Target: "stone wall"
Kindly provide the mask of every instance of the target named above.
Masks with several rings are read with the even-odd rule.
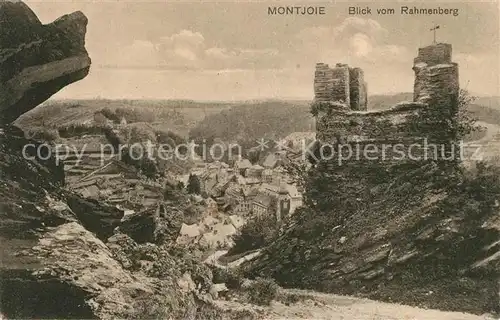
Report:
[[[335,101],[346,104],[348,107],[350,104],[350,86],[349,69],[347,65],[341,64],[337,64],[336,67],[332,68],[333,74],[333,85],[332,100]]]
[[[366,83],[364,80],[364,71],[360,68],[349,68],[350,84],[350,104],[352,110],[366,110],[367,106],[367,98]]]
[[[321,141],[328,142],[341,142],[375,140],[396,140],[400,138],[410,137],[409,129],[407,127],[410,117],[423,108],[424,104],[416,102],[400,103],[389,110],[369,111],[346,111],[335,109],[318,115],[316,125],[317,131],[316,138]]]
[[[397,105],[388,110],[374,111],[346,111],[334,107],[326,111],[319,112],[317,116],[317,131],[316,138],[323,148],[330,148],[339,154],[334,160],[341,158],[344,163],[354,159],[358,161],[368,155],[372,160],[379,159],[389,163],[406,159],[415,159],[425,154],[429,157],[439,157],[440,148],[436,150],[431,141],[427,141],[425,134],[420,134],[413,128],[414,120],[418,118],[420,113],[425,112],[426,105],[419,102],[405,102]],[[324,156],[316,154],[319,159]],[[346,152],[352,152],[350,156]]]
[[[328,101],[332,99],[333,83],[333,72],[331,68],[329,68],[328,64],[321,63],[317,63],[316,68],[314,81],[314,85],[315,99],[319,101]]]

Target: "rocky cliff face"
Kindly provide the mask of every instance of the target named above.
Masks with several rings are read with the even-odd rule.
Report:
[[[82,79],[88,74],[91,61],[85,48],[85,38],[87,19],[83,13],[77,12],[63,16],[52,23],[43,25],[27,5],[21,2],[0,2],[0,125],[12,122],[22,114],[32,109],[67,85]]]
[[[139,245],[131,238],[115,229],[122,224],[123,211],[95,201],[86,200],[64,189],[64,176],[63,165],[57,165],[47,148],[38,149],[39,142],[26,139],[22,131],[10,123],[23,113],[35,107],[65,86],[85,77],[89,71],[90,61],[84,46],[87,18],[79,12],[64,16],[47,25],[42,25],[34,13],[23,2],[0,2],[0,239],[2,254],[0,269],[0,315],[9,318],[124,319],[160,318],[191,319],[208,317],[216,312],[196,287],[210,286],[211,274],[193,261],[186,265],[187,259],[172,256],[165,245],[169,238],[169,232],[179,232],[163,221],[164,215],[155,216],[153,228],[140,230],[141,240],[156,239],[159,245]],[[139,233],[128,219],[121,228],[135,236]],[[177,281],[182,277],[189,278],[191,274],[195,280],[187,288]],[[204,276],[199,278],[197,272],[202,272]],[[23,148],[32,143],[32,148]]]

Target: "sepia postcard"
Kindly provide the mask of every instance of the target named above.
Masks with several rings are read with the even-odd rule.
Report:
[[[258,1],[0,0],[0,319],[207,319],[460,320],[499,319],[500,310],[500,4],[495,1]]]

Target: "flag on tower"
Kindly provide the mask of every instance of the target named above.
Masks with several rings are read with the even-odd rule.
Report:
[[[434,27],[429,30],[432,31],[433,31],[433,42],[435,45],[436,41],[436,30],[440,28],[440,26],[439,25],[435,25]]]

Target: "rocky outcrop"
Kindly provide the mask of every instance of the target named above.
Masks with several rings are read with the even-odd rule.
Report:
[[[0,241],[2,248],[2,262],[0,266],[0,313],[8,318],[97,319],[142,319],[147,318],[202,319],[218,312],[198,289],[210,286],[211,274],[197,261],[181,256],[174,256],[150,242],[141,246],[125,234],[115,234],[106,244],[97,237],[105,238],[121,214],[112,208],[79,198],[61,188],[65,176],[57,174],[60,169],[50,157],[46,160],[39,159],[36,154],[23,154],[23,146],[32,142],[36,150],[37,143],[24,138],[19,129],[9,126],[0,129]],[[180,227],[167,218],[171,217],[182,218],[175,211],[167,208],[159,212],[148,239],[160,242],[177,236]],[[188,272],[195,285],[183,290],[181,278]],[[92,220],[93,210],[98,211]]]
[[[104,241],[112,235],[115,228],[119,226],[121,220],[124,216],[124,211],[110,205],[91,199],[84,199],[80,196],[75,194],[68,194],[65,196],[67,203],[86,229],[96,234],[98,238]]]
[[[46,228],[34,246],[18,252],[18,258],[38,261],[37,267],[32,270],[20,270],[16,272],[2,273],[2,313],[11,318],[117,319],[152,318],[196,319],[198,307],[203,305],[210,310],[209,303],[196,302],[194,296],[196,287],[183,291],[180,285],[181,262],[168,254],[162,254],[161,265],[158,256],[153,256],[150,252],[161,252],[155,247],[145,248],[133,257],[136,264],[142,261],[154,277],[141,273],[132,273],[124,268],[115,258],[114,248],[110,249],[106,245],[78,223],[70,222],[54,227]],[[205,281],[210,284],[211,274]],[[157,272],[164,270],[164,275]],[[191,269],[194,277],[195,270]]]
[[[0,124],[10,123],[16,119],[22,114],[32,109],[69,84],[82,79],[88,74],[91,62],[84,45],[87,22],[87,18],[80,11],[64,16],[49,24],[43,25],[27,5],[22,2],[5,1],[0,3]]]
[[[118,232],[124,233],[138,243],[148,243],[162,244],[166,242],[172,242],[176,240],[182,225],[183,212],[175,207],[167,204],[161,204],[154,208],[150,208],[143,211],[126,216],[120,224],[118,228]]]

